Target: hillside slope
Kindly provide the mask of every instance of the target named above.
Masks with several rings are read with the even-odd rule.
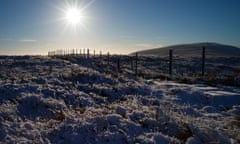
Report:
[[[184,56],[201,56],[202,51],[202,47],[205,47],[206,49],[206,54],[212,56],[221,56],[219,57],[226,56],[240,56],[240,48],[234,47],[235,46],[226,45],[215,43],[193,43],[191,44],[185,44],[169,46],[160,48],[156,48],[148,50],[141,51],[137,52],[141,55],[145,55],[162,56],[167,56],[169,52],[170,49],[172,49],[175,55]]]

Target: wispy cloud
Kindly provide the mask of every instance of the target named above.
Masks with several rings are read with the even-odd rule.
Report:
[[[144,43],[140,43],[136,44],[137,47],[146,48],[158,48],[164,46],[160,44],[158,44]]]
[[[6,41],[17,42],[35,42],[38,40],[30,39],[20,39],[6,38],[0,38],[0,41],[4,41],[8,42]]]
[[[30,39],[20,39],[17,41],[22,42],[36,42],[38,40]]]

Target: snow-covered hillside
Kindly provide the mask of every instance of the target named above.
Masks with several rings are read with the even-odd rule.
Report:
[[[202,84],[182,84],[171,81],[164,81],[156,79],[150,79],[136,78],[132,73],[105,73],[101,71],[101,67],[95,69],[65,60],[55,59],[44,57],[36,57],[26,56],[24,57],[0,57],[0,143],[112,143],[190,143],[240,143],[240,88],[234,87],[224,87],[222,86],[212,87]]]
[[[204,46],[206,49],[206,54],[210,57],[225,57],[234,56],[239,57],[240,55],[240,48],[234,46],[216,43],[210,42],[200,42],[202,43],[197,43],[181,44],[168,46],[159,48],[155,48],[141,51],[137,52],[141,55],[145,55],[164,56],[168,56],[169,54],[169,50],[172,49],[174,53],[174,55],[189,57],[195,56],[200,57],[201,57],[202,49]]]

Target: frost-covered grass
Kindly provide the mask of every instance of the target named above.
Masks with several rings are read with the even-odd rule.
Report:
[[[204,83],[208,85],[214,86],[218,85],[233,86],[240,86],[240,57],[214,57],[206,56],[205,65],[205,74],[202,78],[202,59],[199,57],[185,57],[179,56],[178,57],[176,53],[173,58],[172,65],[172,79],[178,82],[185,83]],[[106,55],[100,56],[102,57],[96,56],[90,60],[86,59],[82,56],[59,56],[59,58],[68,60],[75,63],[96,69],[100,72],[112,73],[118,71],[117,64],[119,58],[120,61],[120,73],[131,74],[135,73],[135,66],[136,62],[135,56],[115,55],[111,55],[108,63],[108,59]],[[143,56],[139,55],[138,58],[138,76],[142,77],[145,79],[160,79],[165,80],[170,78],[168,74],[169,64],[169,57]]]
[[[216,86],[215,87],[204,84],[186,84],[156,79],[135,78],[130,66],[122,67],[126,70],[119,74],[113,65],[103,67],[100,62],[98,67],[93,67],[91,63],[85,61],[71,60],[70,61],[45,57],[32,57],[0,57],[1,62],[0,69],[0,143],[147,143],[240,143],[240,89],[236,87]]]

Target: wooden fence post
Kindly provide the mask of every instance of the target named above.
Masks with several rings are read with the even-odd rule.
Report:
[[[169,51],[169,76],[171,80],[172,78],[172,60],[173,52],[171,48]]]
[[[83,50],[83,54],[84,60],[86,58],[85,55],[85,47]]]
[[[136,53],[135,62],[135,74],[137,77],[138,73],[138,53]]]
[[[205,73],[205,47],[203,47],[202,50],[202,77],[204,77]]]
[[[87,59],[89,59],[89,47],[87,50]]]
[[[110,53],[108,51],[107,56],[107,63],[109,67],[110,59]]]
[[[120,56],[118,56],[117,61],[117,67],[119,73],[120,71]]]

